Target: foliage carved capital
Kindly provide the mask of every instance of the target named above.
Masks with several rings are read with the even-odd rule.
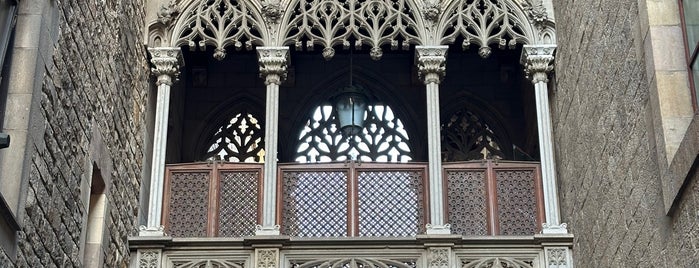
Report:
[[[159,86],[163,84],[170,86],[176,81],[178,80],[180,72],[179,68],[184,65],[182,54],[180,48],[168,47],[157,47],[155,48],[148,48],[151,58],[151,62],[153,65],[152,72],[157,78],[156,84]]]
[[[541,82],[548,83],[548,75],[554,68],[553,64],[556,45],[540,45],[534,46],[524,45],[520,61],[524,65],[524,69],[527,76],[534,84]]]
[[[416,46],[416,56],[415,61],[418,68],[418,74],[421,80],[426,84],[434,83],[439,84],[442,77],[443,78],[446,72],[446,57],[448,49],[448,46]]]
[[[260,76],[265,79],[265,84],[273,83],[278,85],[286,79],[287,71],[287,66],[289,59],[289,47],[257,47],[258,60],[259,64]]]

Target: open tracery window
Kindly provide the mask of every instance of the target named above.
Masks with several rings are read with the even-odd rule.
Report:
[[[501,139],[486,122],[482,121],[477,115],[464,108],[452,114],[441,126],[442,141],[441,145],[442,149],[442,160],[446,162],[451,161],[462,161],[484,159],[505,159],[505,154],[502,149],[501,145],[505,144]]]
[[[351,155],[356,156],[358,160],[366,162],[407,162],[412,160],[409,137],[402,122],[388,105],[377,104],[368,106],[363,131],[351,138],[343,137],[336,114],[331,105],[323,105],[316,107],[311,117],[305,124],[299,136],[295,158],[296,162],[305,163],[341,161],[350,159]]]
[[[232,117],[231,119],[223,124],[207,142],[207,151],[204,158],[208,160],[211,159],[219,159],[231,162],[264,162],[263,131],[257,118],[251,114],[246,112],[241,112]]]

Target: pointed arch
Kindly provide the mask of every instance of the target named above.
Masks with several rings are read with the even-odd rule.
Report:
[[[171,41],[172,46],[188,46],[192,49],[204,49],[208,46],[214,46],[214,58],[223,59],[226,55],[226,48],[232,46],[239,50],[243,48],[250,50],[256,45],[263,46],[269,35],[261,11],[261,7],[257,1],[234,0],[203,0],[199,1],[191,1],[183,10],[174,26]]]
[[[232,98],[212,109],[210,113],[202,123],[204,125],[199,132],[198,142],[193,150],[196,155],[196,160],[202,161],[212,158],[235,162],[260,162],[263,160],[259,154],[264,149],[264,110],[260,109],[264,102],[246,94],[242,94]]]

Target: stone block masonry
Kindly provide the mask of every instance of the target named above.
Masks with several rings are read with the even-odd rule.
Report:
[[[145,1],[98,0],[94,1],[70,0],[24,0],[19,2],[18,24],[28,21],[41,23],[34,95],[39,101],[32,106],[32,126],[27,144],[31,156],[26,161],[29,168],[26,191],[25,211],[14,261],[5,251],[0,250],[0,267],[82,267],[82,234],[87,216],[86,199],[89,193],[93,165],[98,168],[106,183],[107,207],[102,252],[105,267],[127,267],[129,260],[127,236],[135,234],[146,126],[146,104],[149,92],[150,74],[146,51],[141,39],[144,31]],[[26,12],[33,9],[41,16],[32,18]]]
[[[562,217],[575,237],[574,258],[576,267],[696,267],[699,263],[699,225],[696,200],[699,189],[695,179],[691,180],[674,212],[669,215],[665,213],[661,180],[663,165],[656,152],[655,133],[663,129],[654,123],[651,99],[653,90],[646,68],[652,68],[652,62],[646,62],[648,48],[644,47],[643,14],[649,12],[645,6],[646,0],[604,0],[600,1],[553,1],[557,21],[556,90],[552,96],[553,116]]]

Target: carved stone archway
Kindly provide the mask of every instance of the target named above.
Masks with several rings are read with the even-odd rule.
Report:
[[[252,1],[232,0],[174,0],[161,7],[155,20],[149,22],[146,42],[151,47],[187,47],[201,50],[214,47],[213,56],[220,60],[225,57],[227,48],[252,50],[256,46],[274,47],[290,46],[298,50],[312,50],[321,46],[323,58],[329,59],[334,56],[336,47],[369,47],[372,59],[379,60],[383,54],[383,47],[408,50],[411,45],[449,45],[462,39],[462,48],[476,47],[483,58],[490,54],[490,45],[497,45],[500,49],[513,48],[517,45],[555,44],[554,24],[541,0],[398,0],[394,1],[374,0],[256,0]]]

